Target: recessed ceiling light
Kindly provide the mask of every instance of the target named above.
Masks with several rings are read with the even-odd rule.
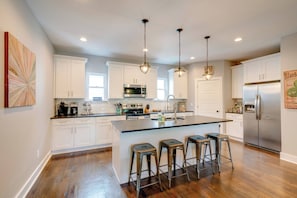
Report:
[[[148,52],[148,50],[149,49],[145,48],[144,47],[143,52]]]
[[[191,58],[190,56],[190,60],[194,60],[196,58],[192,56]]]
[[[80,41],[85,42],[87,42],[87,39],[85,37],[81,37],[80,40]]]
[[[242,39],[241,37],[238,37],[234,39],[235,42],[239,42],[243,40]]]

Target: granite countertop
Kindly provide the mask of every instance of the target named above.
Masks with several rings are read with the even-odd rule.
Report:
[[[74,115],[60,116],[56,115],[56,116],[51,117],[51,119],[55,119],[70,118],[80,118],[93,117],[97,117],[112,116],[126,116],[125,114],[109,113],[93,113],[91,114],[82,114]]]
[[[201,116],[186,116],[175,120],[177,121],[171,120],[163,122],[159,122],[158,120],[142,119],[144,120],[128,120],[116,121],[112,121],[113,126],[123,133],[130,132],[134,132],[146,130],[160,129],[164,128],[181,127],[186,126],[197,125],[208,124],[225,122],[232,121],[232,120],[217,118]]]
[[[51,119],[55,119],[70,118],[79,118],[92,117],[96,117],[113,116],[126,116],[126,114],[109,113],[92,113],[90,114],[82,114],[74,115],[60,116],[56,115],[52,117],[51,118]],[[164,112],[150,112],[149,114],[145,114],[147,115],[151,114],[166,113],[175,113],[171,111],[166,112],[162,111]],[[187,111],[183,112],[176,112],[179,113],[194,112],[192,111]]]

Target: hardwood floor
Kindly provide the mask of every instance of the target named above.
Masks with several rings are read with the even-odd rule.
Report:
[[[142,189],[140,193],[140,197],[166,197],[170,198],[215,197],[297,197],[297,165],[280,160],[279,155],[243,145],[242,143],[235,142],[231,142],[231,146],[234,164],[235,169],[232,172],[231,163],[223,163],[221,173],[213,175],[210,169],[201,172],[201,179],[197,180],[196,173],[194,167],[190,167],[190,174],[191,182],[187,181],[186,177],[180,177],[173,180],[171,189],[168,189],[166,177],[161,175],[162,184],[165,189],[161,193],[157,185]],[[119,185],[113,172],[111,162],[111,150],[84,154],[77,154],[67,157],[58,157],[51,159],[30,191],[27,196],[29,198],[36,197],[40,198],[45,197],[84,197],[112,198],[135,197],[136,193],[133,185]]]

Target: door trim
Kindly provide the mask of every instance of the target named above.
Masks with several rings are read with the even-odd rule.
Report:
[[[197,101],[198,97],[197,88],[199,82],[204,81],[208,81],[204,78],[196,78],[195,81],[195,93],[194,108],[194,114],[197,115],[198,115],[197,104],[198,106]],[[213,80],[219,80],[221,81],[220,86],[220,90],[224,90],[223,89],[222,77],[214,77],[210,79],[210,81]],[[222,103],[222,107],[224,110],[224,100]],[[222,100],[223,98],[223,92],[222,94]]]

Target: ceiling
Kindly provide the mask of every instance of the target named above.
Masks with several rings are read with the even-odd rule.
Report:
[[[142,62],[143,56],[143,41],[144,27],[142,21],[143,17],[149,19],[147,26],[147,36],[148,60],[153,63],[166,64],[178,64],[178,35],[177,28],[183,28],[181,35],[181,65],[204,61],[206,57],[206,43],[205,36],[210,34],[209,45],[209,60],[219,60],[240,61],[261,56],[279,51],[281,37],[297,32],[297,0],[291,0],[26,0],[33,13],[40,23],[54,47],[56,51],[78,54],[84,54],[117,58],[122,59],[133,59]],[[233,40],[238,36],[242,37],[242,41],[237,43]],[[87,37],[88,42],[79,41],[81,36]],[[195,60],[190,60],[190,56],[194,56]]]

